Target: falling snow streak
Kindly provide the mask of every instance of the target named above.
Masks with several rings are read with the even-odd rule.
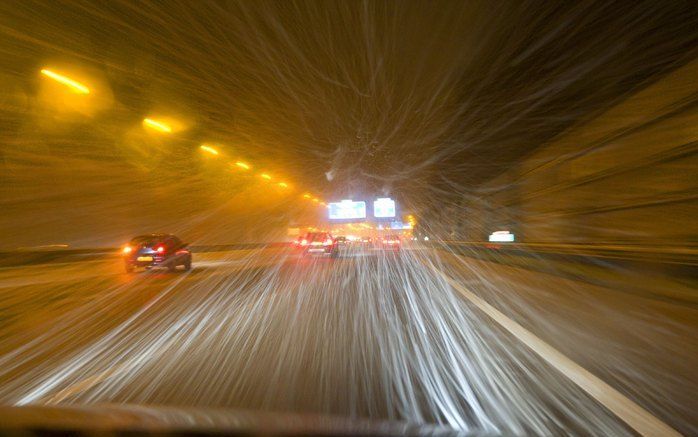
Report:
[[[52,323],[53,327],[27,342],[24,346],[2,356],[0,399],[9,404],[78,404],[106,402],[249,408],[270,411],[331,413],[355,417],[400,419],[416,423],[439,423],[463,430],[548,434],[584,429],[603,434],[624,433],[617,420],[502,331],[497,329],[476,308],[466,305],[432,269],[434,257],[406,252],[402,255],[348,256],[336,264],[326,259],[297,259],[286,254],[256,254],[227,267],[226,273],[205,274],[193,284],[184,274],[137,306],[132,301],[150,277],[129,285],[135,293],[125,293],[122,286],[100,291],[98,300],[81,304]],[[105,321],[103,313],[109,311],[113,320]],[[101,332],[87,338],[86,331]]]
[[[695,228],[698,20],[691,2],[660,3],[491,1],[381,2],[196,1],[28,1],[0,2],[0,248],[17,257],[17,247],[114,248],[145,232],[172,232],[194,245],[261,243],[286,240],[289,226],[327,226],[319,200],[391,196],[417,220],[414,232],[424,244],[398,254],[349,252],[337,260],[300,258],[279,247],[195,255],[193,272],[175,276],[155,272],[127,277],[116,257],[0,269],[0,403],[11,405],[157,404],[323,413],[444,425],[455,429],[519,435],[623,435],[630,432],[621,421],[451,288],[440,271],[475,289],[478,295],[652,412],[690,434],[696,434],[695,323],[695,278],[685,272],[696,265]],[[521,245],[498,247],[485,243],[490,232],[510,230]]]
[[[507,169],[512,161],[534,150],[567,127],[590,118],[674,68],[696,57],[696,18],[689,4],[618,5],[605,2],[561,3],[520,2],[515,5],[480,2],[408,2],[398,6],[389,2],[201,2],[171,1],[166,4],[121,1],[9,2],[0,7],[1,60],[2,162],[0,201],[5,206],[0,228],[10,230],[7,247],[42,245],[47,241],[110,246],[129,236],[129,230],[160,219],[162,228],[178,232],[193,210],[214,209],[227,201],[227,224],[190,232],[198,239],[209,238],[213,242],[255,241],[236,225],[254,226],[264,218],[288,213],[298,201],[278,193],[260,193],[252,180],[201,158],[197,149],[202,142],[217,142],[230,161],[249,160],[302,186],[338,198],[385,191],[425,210],[481,193],[477,184]],[[49,66],[92,87],[88,98],[61,95],[38,71]],[[143,128],[142,120],[164,116],[177,122],[178,130],[164,137]],[[109,222],[93,219],[103,213],[112,217]]]

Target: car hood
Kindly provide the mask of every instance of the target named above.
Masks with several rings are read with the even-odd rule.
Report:
[[[409,423],[306,414],[272,413],[243,410],[129,405],[121,404],[97,404],[85,406],[38,406],[0,407],[0,433],[12,433],[46,431],[62,434],[108,435],[123,434],[133,435],[148,434],[161,435],[165,434],[226,435],[263,435],[267,436],[306,435],[341,436],[354,435],[398,436],[407,435],[452,435],[481,436],[490,434],[456,432],[449,428],[431,425],[422,425]]]

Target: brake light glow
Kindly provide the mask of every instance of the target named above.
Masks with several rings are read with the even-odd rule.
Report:
[[[128,254],[132,252],[132,248],[129,246],[125,246],[123,249],[123,253],[126,254]]]
[[[308,241],[306,239],[302,239],[304,240],[301,240],[300,244],[303,246],[304,246],[308,245]]]
[[[159,246],[156,248],[156,252],[160,253],[164,253],[165,252],[165,248],[163,246]]]

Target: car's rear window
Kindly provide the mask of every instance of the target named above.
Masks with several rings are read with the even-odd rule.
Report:
[[[307,240],[312,241],[324,240],[329,237],[327,233],[316,232],[314,233],[308,233],[307,237],[306,238]]]
[[[159,243],[163,241],[164,237],[150,236],[140,236],[132,239],[130,243],[132,245],[139,245],[150,246]]]

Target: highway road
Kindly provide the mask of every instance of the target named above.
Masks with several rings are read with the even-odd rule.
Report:
[[[0,403],[7,405],[46,405],[125,404],[229,408],[273,412],[308,413],[443,424],[455,429],[508,434],[564,435],[625,435],[680,432],[689,435],[698,433],[695,365],[698,310],[695,305],[602,286],[426,248],[411,248],[398,254],[369,251],[348,252],[338,259],[303,258],[287,248],[274,248],[195,254],[193,271],[125,273],[119,259],[109,258],[80,262],[44,264],[0,269]],[[678,286],[657,282],[652,287]]]

